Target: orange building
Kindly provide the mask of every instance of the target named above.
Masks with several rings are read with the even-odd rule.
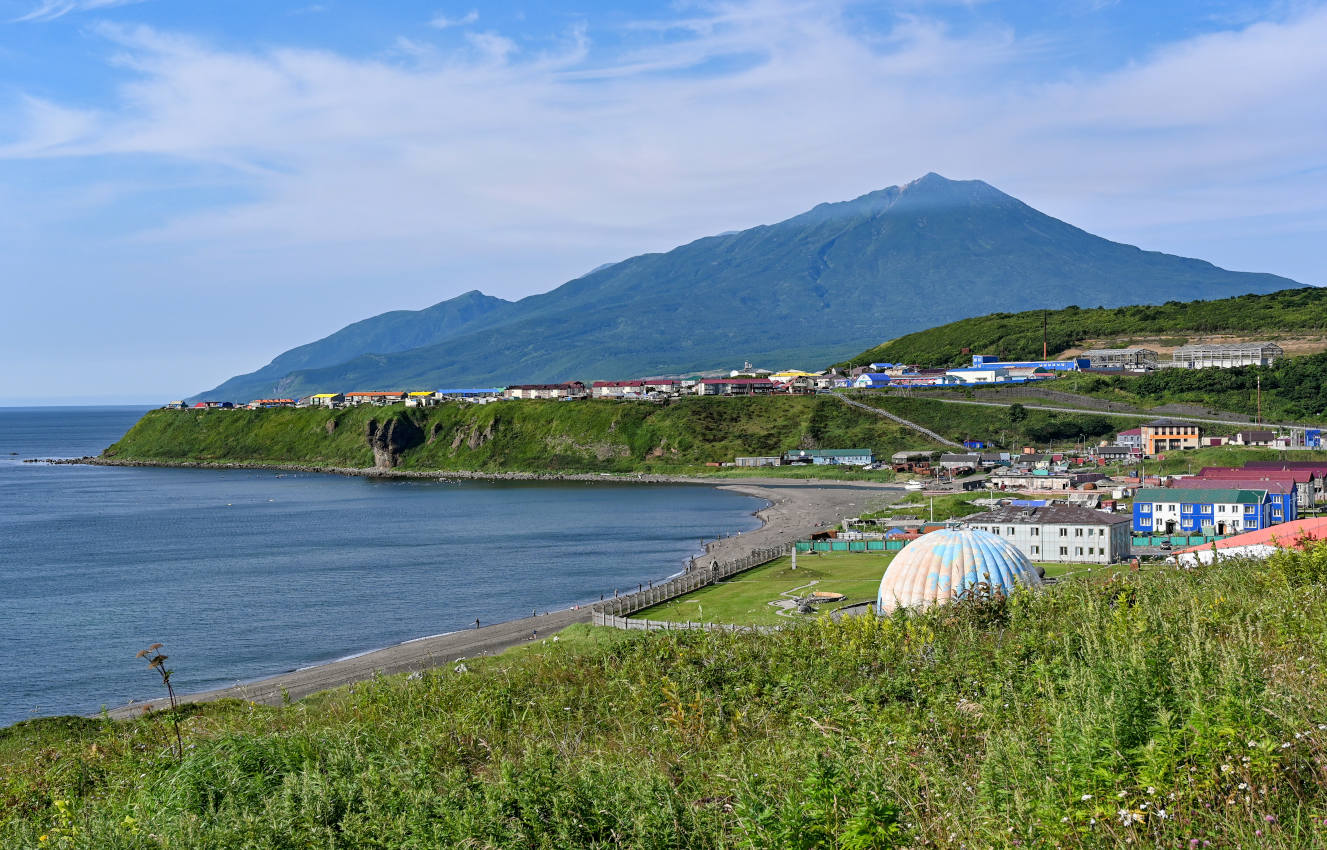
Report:
[[[1201,445],[1202,429],[1197,424],[1168,419],[1159,419],[1146,423],[1140,427],[1143,451],[1147,455],[1154,455],[1165,451],[1197,448]]]

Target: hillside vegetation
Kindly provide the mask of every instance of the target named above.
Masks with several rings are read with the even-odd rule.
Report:
[[[1221,299],[1111,308],[1069,308],[1046,311],[1048,348],[1051,354],[1080,346],[1087,340],[1110,339],[1126,345],[1136,338],[1173,337],[1175,345],[1211,334],[1261,335],[1270,338],[1289,333],[1327,334],[1327,289],[1304,288]],[[1015,313],[1001,312],[954,322],[896,338],[860,354],[843,365],[857,366],[875,362],[899,362],[935,366],[970,365],[971,356],[961,352],[966,347],[973,353],[1000,355],[1007,359],[1041,358],[1043,310]]]
[[[1228,271],[1198,260],[1145,251],[1098,237],[1039,211],[979,180],[955,181],[930,173],[908,184],[874,191],[850,201],[824,204],[784,221],[700,239],[665,252],[639,255],[591,272],[551,290],[509,304],[472,293],[417,313],[401,312],[373,318],[283,355],[259,371],[234,378],[203,395],[231,401],[361,389],[428,389],[544,381],[611,379],[734,368],[746,360],[777,369],[832,361],[886,337],[997,309],[1135,303],[1156,297],[1195,298],[1287,289],[1296,282],[1272,275]]]
[[[1258,386],[1261,382],[1261,408],[1264,421],[1320,422],[1327,417],[1327,353],[1284,359],[1269,367],[1245,367],[1200,370],[1166,369],[1140,375],[1085,376],[1076,382],[1078,392],[1109,400],[1135,403],[1146,406],[1178,402],[1195,403],[1214,409],[1230,411],[1254,416],[1259,410]]]
[[[1136,847],[1305,848],[1327,844],[1327,713],[1327,548],[1284,554],[1263,563],[1225,562],[1211,569],[1126,574],[1108,582],[1074,581],[1006,600],[962,604],[919,615],[816,621],[770,635],[690,632],[631,633],[586,627],[515,654],[463,661],[414,677],[383,677],[280,708],[230,702],[186,709],[183,759],[170,753],[174,738],[162,715],[126,722],[71,718],[31,721],[0,731],[0,846],[20,848],[499,848],[888,848]]]
[[[664,405],[606,401],[512,401],[485,405],[449,404],[428,408],[362,406],[333,411],[316,408],[218,411],[152,410],[104,454],[118,460],[281,463],[336,467],[370,467],[381,462],[384,449],[398,468],[413,470],[534,471],[592,472],[693,471],[710,462],[726,462],[743,455],[774,455],[797,448],[870,448],[885,456],[899,449],[931,447],[922,436],[825,396],[685,399]]]

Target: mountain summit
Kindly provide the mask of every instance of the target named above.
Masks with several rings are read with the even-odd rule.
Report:
[[[953,181],[931,172],[907,184],[872,192],[850,201],[823,204],[785,221],[697,240],[664,253],[642,255],[598,269],[548,292],[509,303],[474,291],[419,311],[397,311],[370,318],[282,355],[258,371],[231,379],[203,395],[211,398],[234,399],[380,387],[428,388],[685,373],[729,367],[746,359],[773,368],[820,366],[904,333],[990,312],[1081,306],[1108,306],[1217,298],[1303,286],[1275,275],[1226,271],[1204,261],[1153,252],[1103,239],[1038,211],[980,180]]]

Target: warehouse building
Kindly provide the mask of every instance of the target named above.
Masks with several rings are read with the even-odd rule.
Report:
[[[1173,351],[1171,366],[1191,369],[1212,368],[1229,368],[1243,366],[1269,366],[1284,356],[1284,350],[1271,342],[1244,342],[1240,343],[1215,343],[1183,345]]]
[[[1159,355],[1156,351],[1141,347],[1129,347],[1112,349],[1096,349],[1084,351],[1080,356],[1088,359],[1091,369],[1134,369],[1157,368],[1159,364]]]

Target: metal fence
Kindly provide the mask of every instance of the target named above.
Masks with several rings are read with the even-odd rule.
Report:
[[[806,540],[795,543],[798,553],[815,552],[898,552],[907,544],[908,540],[853,540],[832,539],[812,541]]]
[[[741,558],[721,563],[712,560],[707,563],[704,557],[693,559],[687,572],[670,580],[635,592],[592,604],[593,622],[597,625],[608,625],[620,628],[649,628],[635,625],[627,626],[618,625],[616,621],[627,622],[656,622],[652,621],[625,621],[624,616],[673,599],[760,565],[768,563],[791,552],[792,543],[774,547],[758,549]],[[684,624],[672,624],[678,628],[692,627]]]
[[[777,626],[738,625],[734,624],[663,621],[644,619],[630,619],[594,611],[592,623],[598,626],[606,626],[626,630],[673,630],[688,631],[693,630],[761,633],[765,634],[778,630]]]
[[[1174,546],[1189,546],[1202,545],[1224,539],[1227,535],[1208,536],[1204,535],[1134,535],[1132,539],[1132,544],[1137,547],[1153,547],[1168,544]]]

